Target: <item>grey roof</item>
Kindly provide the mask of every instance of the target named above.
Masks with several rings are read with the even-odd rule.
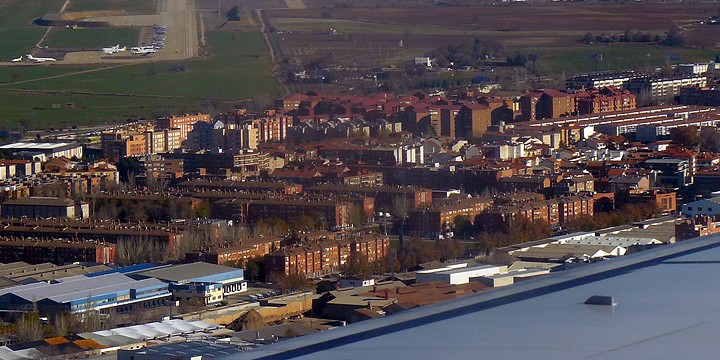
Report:
[[[199,356],[213,358],[219,356],[236,354],[242,348],[236,345],[228,343],[218,342],[213,343],[196,341],[191,341],[187,342],[166,344],[154,346],[134,351],[135,354],[157,355],[166,356],[176,356],[184,359],[188,359],[192,356]]]
[[[38,206],[54,206],[65,207],[74,206],[75,202],[70,199],[64,199],[52,197],[26,197],[24,198],[13,199],[5,201],[2,205],[15,205]]]
[[[649,159],[644,162],[646,163],[667,164],[676,164],[688,161],[683,159],[669,158],[661,158],[659,159]]]
[[[196,262],[192,263],[184,264],[169,267],[165,267],[158,269],[153,269],[138,273],[138,275],[155,278],[171,282],[176,282],[188,280],[196,278],[220,274],[240,270],[236,268],[213,264],[202,262]]]
[[[9,287],[0,289],[0,296],[11,293],[28,301],[39,301],[43,299],[50,299],[59,303],[125,290],[133,288],[141,288],[164,284],[163,282],[155,279],[136,280],[121,274],[114,273],[95,277],[87,277],[80,275],[66,278],[57,283],[50,284],[43,282],[29,284]]]
[[[0,146],[0,149],[25,150],[38,151],[42,151],[61,150],[68,149],[73,147],[82,146],[77,143],[65,143],[61,142],[57,143],[48,143],[26,142],[17,142]]]
[[[563,359],[567,358],[638,359],[714,358],[718,352],[716,334],[720,332],[720,313],[715,311],[720,290],[720,277],[707,275],[720,272],[720,235],[713,235],[665,246],[623,257],[523,281],[512,286],[487,291],[460,299],[407,311],[318,334],[277,343],[244,353],[243,358],[355,359],[406,358],[477,358],[478,354],[489,359]],[[584,301],[592,295],[612,296],[617,306],[585,305]]]

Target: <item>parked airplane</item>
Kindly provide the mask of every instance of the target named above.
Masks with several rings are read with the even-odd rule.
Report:
[[[12,58],[12,62],[21,62],[23,60],[23,56],[20,56],[20,57],[13,59]]]
[[[39,58],[35,57],[30,54],[28,54],[26,55],[29,60],[32,60],[36,62],[57,61],[55,58]]]
[[[126,51],[127,50],[126,46],[121,48],[118,43],[117,45],[116,45],[112,47],[108,47],[102,48],[102,51],[106,54],[114,54],[114,53]]]
[[[157,51],[158,50],[151,46],[143,46],[141,47],[135,47],[131,48],[131,52],[134,54],[145,55],[152,53],[156,53]]]

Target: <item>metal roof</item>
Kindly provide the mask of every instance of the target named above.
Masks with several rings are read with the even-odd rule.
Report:
[[[187,281],[213,275],[223,274],[231,272],[242,271],[241,269],[201,262],[184,264],[156,269],[151,269],[147,271],[139,272],[138,275],[151,277],[171,282],[176,282]]]
[[[42,282],[5,288],[0,290],[0,296],[11,293],[28,301],[39,301],[43,299],[50,299],[60,303],[80,299],[123,291],[132,289],[149,287],[164,284],[163,282],[156,279],[135,280],[124,275],[120,274],[110,274],[96,277],[87,277],[80,275],[66,278],[57,283],[51,284]]]
[[[334,330],[269,345],[241,354],[248,359],[304,358],[311,359],[424,358],[470,358],[507,359],[529,358],[538,359],[580,358],[621,359],[654,358],[668,359],[687,358],[714,358],[717,353],[717,340],[715,334],[720,333],[720,314],[717,300],[720,296],[720,277],[710,275],[720,272],[720,235],[713,235],[664,246],[623,257],[531,279],[509,286],[452,301],[406,311],[382,318],[365,321]],[[585,300],[594,295],[612,296],[617,306],[583,305]]]

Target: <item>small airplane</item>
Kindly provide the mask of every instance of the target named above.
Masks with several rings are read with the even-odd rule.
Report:
[[[102,48],[102,51],[106,54],[114,54],[114,53],[126,51],[127,50],[126,46],[121,48],[118,43],[117,45],[116,45],[112,47],[108,47]]]
[[[145,55],[152,53],[156,53],[157,51],[158,50],[151,46],[143,46],[141,47],[135,47],[131,48],[131,52],[134,54]]]
[[[35,57],[30,54],[27,54],[26,57],[30,60],[32,60],[36,62],[57,61],[55,58],[41,58]]]
[[[21,56],[17,58],[10,60],[13,62],[21,62],[23,60],[23,56]]]

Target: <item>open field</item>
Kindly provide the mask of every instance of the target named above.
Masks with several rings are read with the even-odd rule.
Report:
[[[47,13],[59,11],[62,5],[62,1],[50,0],[0,0],[0,61],[6,61],[24,54],[31,52],[34,46],[41,38],[47,29],[33,25],[32,21]]]
[[[266,93],[275,91],[277,86],[268,76],[267,54],[261,36],[255,33],[217,31],[208,34],[208,41],[210,56],[206,59],[189,60],[170,62],[158,62],[135,64],[69,77],[31,82],[19,84],[17,88],[47,90],[68,90],[98,93],[118,93],[129,94],[175,96],[195,98],[216,98],[220,100],[228,100],[250,98],[256,93]]]
[[[658,67],[670,64],[676,64],[688,62],[699,62],[713,60],[716,52],[711,50],[691,49],[681,49],[649,44],[605,44],[597,46],[589,45],[568,48],[562,48],[556,49],[550,48],[524,49],[540,55],[540,59],[537,63],[538,74],[543,75],[564,74],[568,76],[577,73],[618,69],[633,68]],[[591,58],[592,53],[603,53],[603,61],[596,64]]]
[[[101,95],[91,95],[73,94],[69,92],[39,93],[0,90],[0,107],[4,115],[0,118],[0,129],[18,129],[20,123],[29,130],[67,127],[73,125],[89,125],[101,123],[118,123],[130,118],[135,119],[142,117],[150,118],[156,115],[179,113],[204,109],[197,103],[183,99],[142,97],[124,97]]]
[[[100,1],[94,0],[71,0],[66,11],[92,11],[115,10],[121,10],[133,14],[152,14],[156,12],[157,4],[157,0],[104,0]]]
[[[140,33],[140,28],[133,28],[127,27],[125,28],[79,28],[75,29],[57,28],[53,28],[43,44],[51,48],[63,48],[82,49],[94,51],[100,50],[103,47],[113,46],[117,44],[129,47],[137,45]]]
[[[447,7],[435,6],[404,8],[346,8],[324,9],[276,9],[267,11],[269,17],[324,18],[342,19],[380,23],[392,23],[419,24],[425,26],[440,26],[472,30],[525,31],[606,31],[631,29],[639,30],[667,29],[673,25],[683,25],[707,19],[718,12],[720,5],[711,3],[670,3],[642,2],[638,3],[561,3],[541,4],[517,3],[498,5],[480,5],[476,7]]]
[[[520,3],[496,5],[484,4],[473,7],[458,7],[426,6],[403,7],[391,4],[380,8],[352,7],[301,9],[273,9],[265,10],[271,25],[278,30],[274,37],[279,46],[281,58],[299,58],[305,63],[319,60],[326,64],[336,64],[348,67],[399,66],[406,66],[413,57],[429,55],[432,50],[462,44],[471,49],[475,38],[488,39],[499,42],[508,56],[517,53],[541,55],[537,65],[538,75],[570,75],[575,72],[616,69],[634,67],[660,66],[670,63],[711,60],[720,47],[717,35],[720,28],[698,24],[720,11],[720,5],[711,3],[644,3],[550,3],[538,4]],[[584,44],[579,41],[586,32],[612,34],[620,34],[626,30],[634,30],[663,35],[672,26],[681,26],[693,48],[678,48],[639,43]],[[603,53],[604,61],[597,65],[589,58],[592,53]],[[306,6],[321,5],[317,2],[305,1]],[[338,32],[332,35],[330,28]]]
[[[108,68],[69,66],[24,66],[0,68],[0,93],[5,105],[0,103],[4,115],[2,119],[10,128],[20,120],[28,120],[28,128],[41,128],[56,119],[78,124],[105,122],[132,117],[151,117],[158,109],[170,112],[205,110],[208,103],[212,101],[233,103],[240,100],[259,97],[270,99],[281,91],[278,83],[270,77],[269,55],[260,34],[234,31],[213,31],[207,35],[209,57],[184,61],[129,64]],[[53,104],[61,104],[76,103],[76,109],[61,107],[53,108]],[[37,80],[10,85],[6,82],[28,80]],[[41,91],[31,96],[24,90]],[[46,79],[46,77],[69,74],[62,77]]]

